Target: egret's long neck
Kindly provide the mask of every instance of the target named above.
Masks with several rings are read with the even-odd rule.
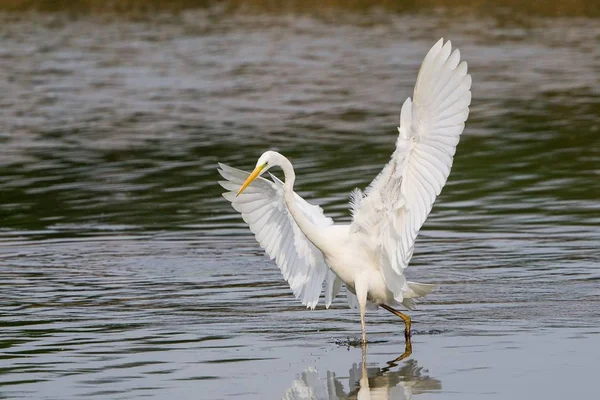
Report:
[[[313,243],[318,248],[323,251],[327,242],[323,234],[323,230],[321,229],[305,216],[304,212],[299,207],[296,200],[293,189],[293,186],[295,182],[295,173],[292,165],[288,159],[282,156],[281,155],[280,165],[283,170],[285,179],[284,186],[284,197],[287,207],[295,221],[309,241]]]

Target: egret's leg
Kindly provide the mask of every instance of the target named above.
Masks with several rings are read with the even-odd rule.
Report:
[[[368,288],[366,283],[366,279],[362,279],[359,275],[355,281],[355,289],[359,307],[361,321],[362,337],[362,341],[365,346],[367,342],[366,333],[366,325],[365,321],[366,307]]]
[[[404,321],[405,325],[405,337],[408,343],[409,340],[410,342],[411,330],[411,320],[409,316],[400,312],[396,310],[391,307],[384,304],[381,304],[381,308],[382,307],[395,315],[399,317]]]
[[[366,325],[365,320],[366,308],[366,304],[360,304],[359,302],[360,314],[361,323],[362,335],[362,341],[364,346],[366,346],[367,342],[366,333]]]
[[[395,315],[403,319],[405,326],[405,349],[404,353],[394,360],[387,364],[393,364],[394,362],[398,362],[406,358],[412,354],[411,331],[411,320],[409,316],[398,311],[384,304],[380,306],[389,311]]]

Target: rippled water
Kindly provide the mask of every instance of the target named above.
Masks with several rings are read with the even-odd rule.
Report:
[[[356,398],[368,375],[369,389],[383,398],[537,398],[594,397],[600,339],[600,26],[594,18],[543,18],[444,11],[389,14],[382,11],[314,14],[231,12],[212,8],[138,16],[22,13],[0,15],[0,385],[1,398],[164,398],[327,399]],[[368,315],[368,368],[363,372],[361,350],[347,345],[361,334],[357,315],[340,295],[330,310],[308,311],[293,297],[274,264],[266,258],[239,217],[220,196],[216,161],[251,170],[262,151],[275,148],[291,158],[297,170],[297,191],[339,221],[348,221],[347,195],[352,188],[366,186],[393,152],[400,105],[412,90],[419,65],[428,48],[441,36],[452,39],[468,62],[474,80],[471,112],[449,181],[420,235],[409,273],[411,279],[443,285],[414,312],[414,353],[408,360],[388,364],[405,350],[401,322],[382,310]]]

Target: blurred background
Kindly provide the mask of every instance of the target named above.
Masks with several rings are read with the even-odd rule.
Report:
[[[338,222],[349,221],[348,194],[354,187],[366,187],[393,153],[401,104],[412,92],[420,63],[430,47],[442,36],[459,48],[473,78],[471,110],[449,180],[422,230],[408,274],[413,280],[443,284],[414,314],[415,351],[411,359],[393,371],[381,369],[404,350],[400,324],[382,311],[368,315],[372,385],[394,392],[388,397],[452,398],[555,398],[593,392],[596,362],[588,349],[598,350],[600,307],[600,2],[589,0],[529,2],[460,0],[402,1],[94,1],[0,0],[0,361],[0,398],[125,398],[178,396],[182,398],[344,398],[355,396],[360,349],[344,350],[360,332],[359,316],[347,307],[342,293],[331,310],[307,311],[293,296],[274,263],[266,258],[239,216],[220,195],[217,161],[250,171],[263,151],[274,148],[290,158],[297,170],[296,190],[308,201],[319,204]],[[558,387],[547,383],[554,378],[572,383]]]

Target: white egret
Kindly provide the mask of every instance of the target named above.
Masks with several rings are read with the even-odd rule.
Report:
[[[459,50],[451,51],[451,42],[440,39],[428,52],[419,71],[412,101],[409,97],[402,106],[395,150],[389,162],[363,193],[357,189],[352,192],[350,201],[353,218],[351,224],[334,224],[331,218],[326,217],[319,206],[311,205],[294,192],[295,172],[289,160],[277,152],[268,151],[261,155],[253,172],[248,173],[220,163],[219,173],[227,180],[219,182],[228,192],[222,194],[242,216],[266,252],[277,264],[296,297],[313,310],[317,305],[323,285],[325,289],[325,304],[328,309],[343,283],[346,287],[349,305],[360,310],[362,341],[366,344],[365,311],[380,306],[403,319],[408,349],[411,319],[394,307],[414,308],[415,299],[428,294],[438,286],[408,281],[404,274],[412,255],[416,237],[431,210],[433,204],[446,182],[453,162],[453,156],[469,112],[471,79],[465,62],[460,62]],[[285,183],[271,175],[271,180],[260,177],[269,169],[277,166],[283,169]]]

